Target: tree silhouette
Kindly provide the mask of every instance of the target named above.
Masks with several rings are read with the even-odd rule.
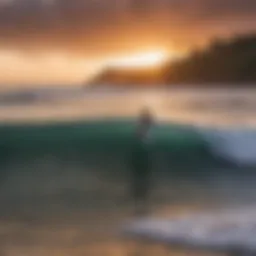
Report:
[[[201,51],[194,51],[188,58],[172,63],[171,62],[164,68],[165,82],[170,84],[175,83],[237,83],[246,82],[248,83],[256,81],[256,35],[246,35],[248,36],[238,37],[228,40],[216,40],[211,43],[210,47]]]

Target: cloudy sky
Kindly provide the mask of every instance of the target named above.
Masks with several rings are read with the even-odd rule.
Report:
[[[224,37],[240,33],[256,32],[256,0],[0,0],[0,84],[10,84],[55,83],[73,83],[80,82],[97,70],[109,60],[139,53],[157,51],[163,51],[181,53],[206,44],[214,37]]]

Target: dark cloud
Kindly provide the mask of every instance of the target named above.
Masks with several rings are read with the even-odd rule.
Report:
[[[0,47],[32,51],[56,50],[81,54],[88,56],[98,53],[112,52],[125,49],[131,49],[135,45],[147,46],[161,44],[168,45],[169,42],[174,42],[179,47],[184,47],[204,41],[213,36],[224,35],[230,33],[239,33],[256,30],[256,0],[250,0],[57,0],[52,4],[47,4],[42,0],[17,0],[12,3],[0,6]]]

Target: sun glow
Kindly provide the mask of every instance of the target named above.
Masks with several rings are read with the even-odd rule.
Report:
[[[111,62],[110,65],[115,67],[128,68],[141,68],[156,67],[162,64],[170,58],[170,55],[165,52],[150,52],[148,53],[142,53],[135,55],[127,56],[118,58]]]

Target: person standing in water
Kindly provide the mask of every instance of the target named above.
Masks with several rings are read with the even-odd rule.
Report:
[[[134,142],[132,152],[132,193],[133,199],[135,203],[135,208],[136,214],[146,214],[148,209],[147,210],[150,189],[152,165],[150,154],[150,131],[154,123],[153,117],[148,108],[144,108],[141,113],[138,119],[137,126],[135,131]]]

